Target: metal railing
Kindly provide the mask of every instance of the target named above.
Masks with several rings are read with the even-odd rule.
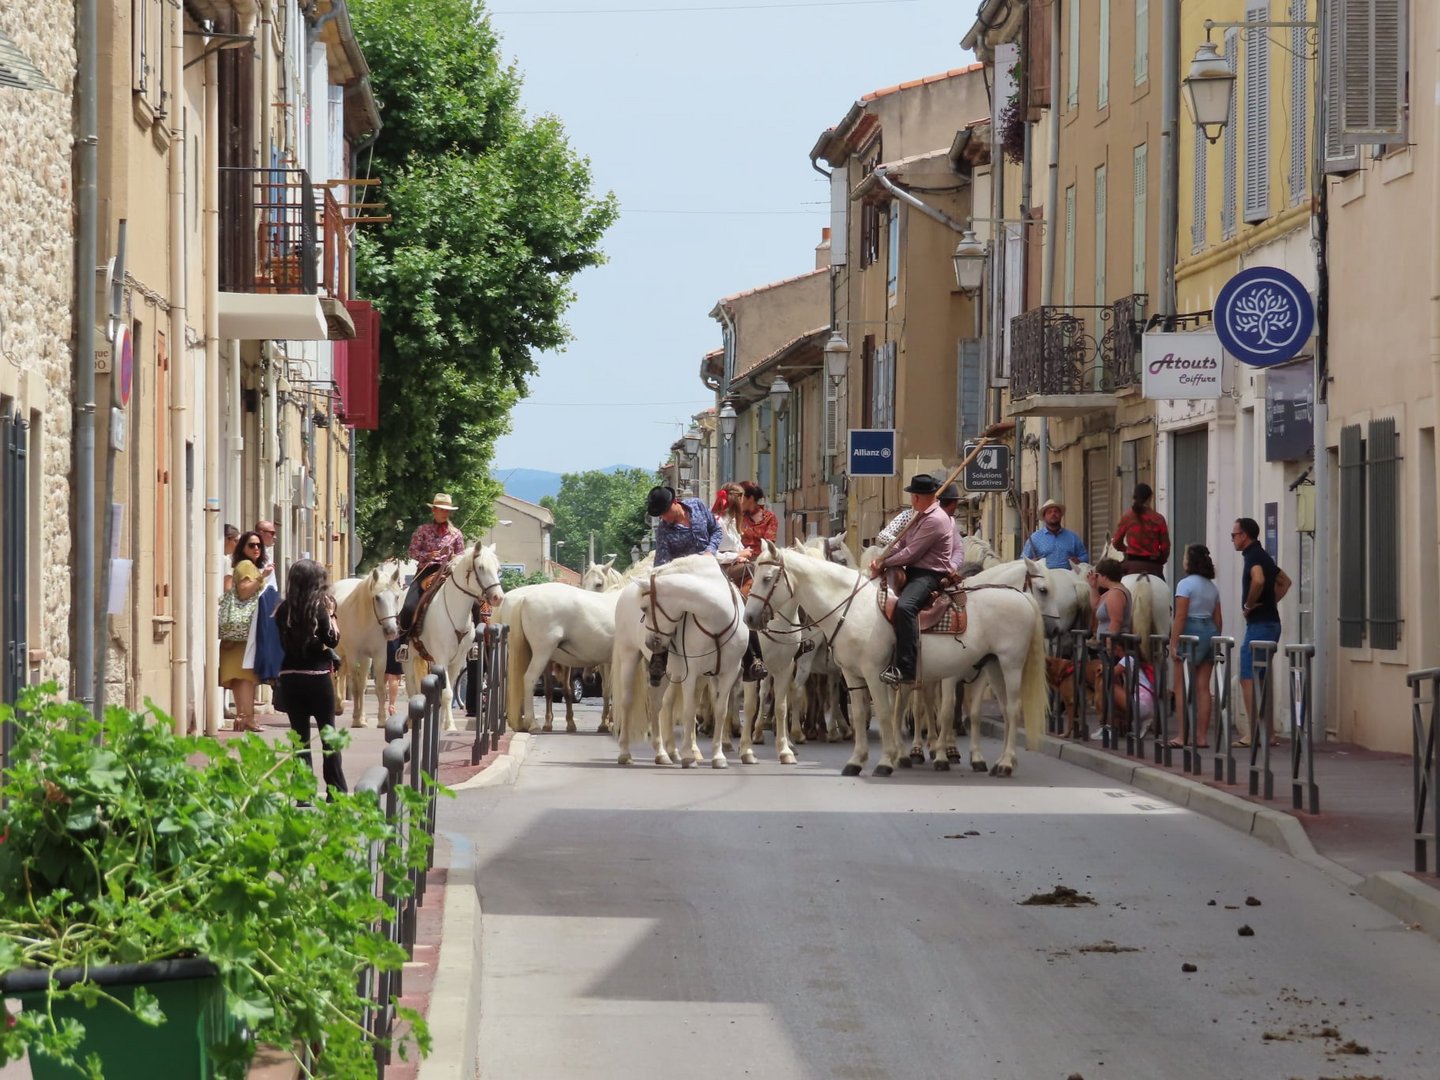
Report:
[[[1139,384],[1143,308],[1147,298],[1145,294],[1132,294],[1107,305],[1040,306],[1012,318],[1010,326],[1011,394],[1016,399],[1039,395],[1111,392]]]
[[[4,511],[0,525],[0,630],[3,634],[3,655],[0,659],[0,700],[13,706],[28,680],[27,597],[28,495],[27,433],[29,425],[21,411],[17,409],[0,418],[0,489],[0,508]],[[17,733],[13,721],[5,721],[0,727],[0,771],[7,767]]]
[[[1275,659],[1280,644],[1273,641],[1252,641],[1250,645],[1254,678],[1255,716],[1250,717],[1251,723],[1248,780],[1248,794],[1270,800],[1274,798],[1274,777],[1271,764],[1271,743],[1274,737],[1274,709],[1273,690]]]
[[[323,205],[318,204],[309,174],[303,169],[223,167],[219,169],[220,234],[219,239],[219,291],[233,293],[317,294],[320,275],[319,246],[317,242],[317,216],[323,217]]]
[[[1437,722],[1440,718],[1440,667],[1408,672],[1407,683],[1411,689],[1414,869],[1418,873],[1428,872],[1427,849],[1440,843],[1440,776],[1440,755],[1436,754]],[[1437,859],[1436,876],[1440,876],[1440,859]],[[1430,819],[1430,828],[1426,830],[1427,814]]]
[[[471,752],[470,765],[478,765],[489,752],[496,748],[506,728],[505,704],[507,697],[508,643],[508,625],[487,623],[482,628],[470,666],[468,687],[473,705],[471,711],[476,720],[475,738]]]
[[[1319,813],[1319,793],[1314,772],[1313,731],[1313,676],[1312,669],[1315,647],[1309,644],[1287,645],[1285,650],[1290,663],[1291,771],[1292,808],[1296,810],[1304,809],[1313,814]],[[1305,778],[1300,777],[1303,763]]]

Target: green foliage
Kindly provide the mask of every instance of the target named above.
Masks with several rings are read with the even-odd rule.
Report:
[[[203,955],[217,967],[229,1013],[259,1040],[285,1047],[305,1043],[321,1046],[315,1076],[355,1077],[373,1070],[373,1046],[358,1023],[365,1005],[356,983],[365,966],[400,969],[405,953],[375,928],[389,910],[377,899],[367,853],[375,850],[381,866],[408,896],[408,869],[423,868],[428,839],[417,829],[405,845],[372,796],[346,796],[307,809],[296,804],[315,798],[315,776],[292,742],[273,745],[249,736],[223,747],[213,739],[177,736],[164,715],[111,708],[100,724],[83,705],[55,700],[53,685],[24,691],[17,709],[0,706],[0,719],[17,718],[20,734],[0,794],[0,973],[22,968],[60,969]],[[101,1073],[74,1060],[84,1027],[54,1020],[48,1009],[26,1009],[0,1035],[0,1065],[33,1048],[92,1077]],[[151,995],[137,992],[133,1010],[90,981],[60,991],[52,982],[49,996],[93,1003],[105,997],[149,1025],[165,1020]],[[226,1077],[242,1077],[256,1042],[239,1036],[213,1050]],[[411,1015],[411,1037],[425,1054],[430,1041],[423,1019]],[[424,799],[401,787],[407,813],[419,813]]]
[[[352,0],[350,9],[386,125],[373,150],[372,169],[394,224],[359,237],[359,291],[382,311],[381,362],[382,421],[378,431],[357,433],[357,529],[368,552],[403,549],[434,491],[449,491],[462,508],[454,520],[470,536],[493,521],[492,502],[501,489],[488,475],[496,440],[509,429],[509,411],[524,393],[536,351],[561,349],[570,336],[563,321],[576,273],[603,262],[598,242],[617,214],[613,195],[594,196],[589,162],[575,155],[555,117],[526,117],[519,105],[521,77],[505,64],[481,3],[466,0]]]
[[[622,569],[630,565],[630,551],[646,533],[645,506],[648,490],[663,480],[657,474],[641,469],[629,469],[611,473],[592,471],[564,474],[560,490],[556,496],[542,498],[541,503],[555,515],[552,549],[559,553],[555,560],[583,573],[591,531],[594,535],[597,562],[608,553],[616,553],[616,567]]]
[[[544,573],[539,571],[523,574],[515,570],[501,567],[501,583],[503,588],[507,593],[512,590],[527,585],[542,583],[550,580]]]

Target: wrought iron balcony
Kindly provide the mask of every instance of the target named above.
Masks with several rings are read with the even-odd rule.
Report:
[[[315,191],[306,170],[223,167],[219,170],[220,230],[220,291],[228,293],[262,293],[315,296],[318,292],[321,266],[317,238],[317,207]]]
[[[1010,339],[1011,412],[1016,415],[1066,415],[1114,406],[1114,394],[1139,385],[1143,311],[1147,297],[1136,293],[1108,305],[1034,308],[1012,319]]]

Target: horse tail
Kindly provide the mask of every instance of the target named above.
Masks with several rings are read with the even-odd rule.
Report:
[[[1022,708],[1027,750],[1039,751],[1045,730],[1049,708],[1049,691],[1046,675],[1046,651],[1043,620],[1037,612],[1032,624],[1031,641],[1024,662],[1021,688]],[[971,723],[977,722],[976,717],[972,716]]]
[[[495,618],[509,627],[507,669],[507,721],[510,728],[516,731],[528,730],[524,716],[525,695],[533,693],[533,688],[526,685],[526,672],[533,658],[533,652],[524,630],[523,605],[523,594],[513,593],[504,597]]]
[[[1150,645],[1149,638],[1153,625],[1154,617],[1150,575],[1142,575],[1138,578],[1133,594],[1134,605],[1133,618],[1133,631],[1139,639],[1139,649],[1142,659],[1149,660]]]

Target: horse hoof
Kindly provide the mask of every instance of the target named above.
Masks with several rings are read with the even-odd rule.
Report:
[[[910,751],[909,758],[910,762],[917,765],[923,765],[925,761],[925,754],[923,750],[919,748],[915,748]]]
[[[791,752],[787,751],[779,756],[778,760],[780,765],[792,765],[796,764],[796,756]]]
[[[862,769],[860,765],[852,763],[848,763],[842,769],[841,775],[845,777],[853,777],[861,775]]]
[[[891,766],[881,764],[876,766],[872,774],[877,777],[888,777],[893,774],[893,770]]]
[[[915,763],[913,757],[899,757],[897,760],[898,767],[905,769],[911,769]],[[923,756],[920,761],[923,763]]]
[[[996,777],[1010,777],[1014,771],[1011,766],[1003,766],[998,763],[990,769],[990,775]]]
[[[941,759],[938,759],[933,762],[933,770],[939,772],[949,772],[951,767],[949,761]]]
[[[724,769],[728,768],[728,760],[723,757],[719,757],[712,759],[711,763],[713,769]]]
[[[946,750],[946,760],[953,765],[957,763],[962,759],[958,749],[951,748]]]
[[[792,734],[791,741],[798,745],[802,745],[806,743],[807,739],[803,732]]]
[[[623,753],[617,757],[617,763],[622,766],[627,766],[632,764],[633,760],[632,756],[628,753]]]
[[[578,727],[573,723],[569,723],[566,728],[567,733],[578,733]]]
[[[754,735],[752,741],[752,745],[764,745],[765,741],[763,731],[757,731]]]
[[[681,767],[685,769],[692,768],[695,764],[694,760],[687,758],[681,760]]]
[[[832,732],[827,735],[826,741],[830,743],[838,743],[844,740],[845,737],[839,732]]]
[[[549,733],[553,732],[553,725],[549,723],[546,723],[541,730],[544,733]]]
[[[752,751],[747,751],[741,755],[741,763],[745,765],[754,765],[758,763],[756,756]]]
[[[673,762],[668,755],[661,753],[654,758],[654,763],[658,766],[672,766]]]
[[[972,771],[984,773],[983,772],[988,772],[986,762],[983,759],[979,760],[971,760]]]

